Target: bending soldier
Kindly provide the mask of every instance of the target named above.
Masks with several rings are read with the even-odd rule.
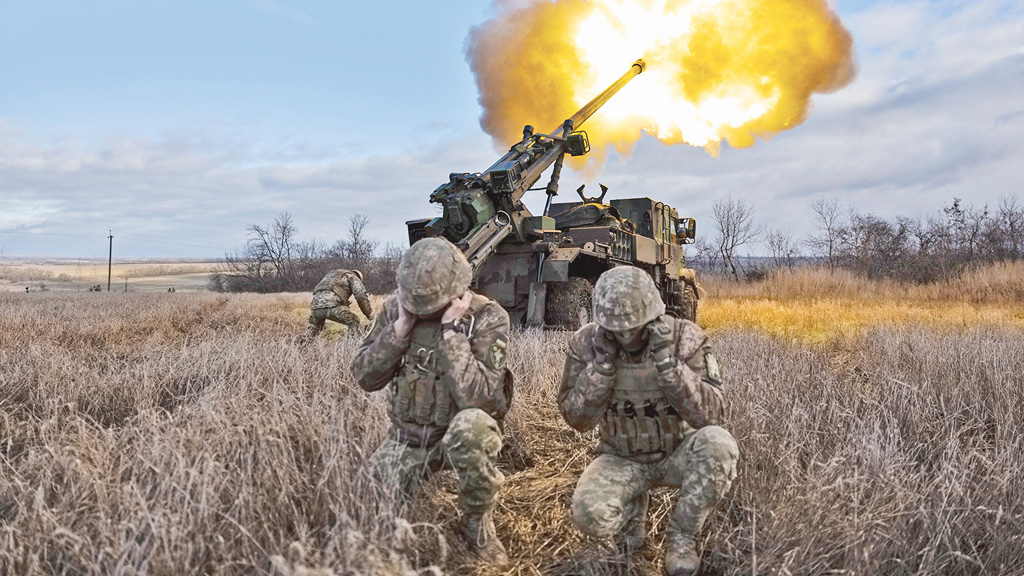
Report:
[[[310,306],[311,310],[304,340],[311,341],[321,332],[327,319],[346,325],[350,331],[358,328],[361,324],[357,315],[348,309],[350,297],[354,297],[362,313],[368,320],[372,320],[373,315],[366,288],[363,283],[363,274],[358,270],[337,269],[330,272],[315,286]]]
[[[426,238],[414,243],[401,260],[397,273],[398,293],[387,300],[385,308],[361,344],[352,368],[361,387],[372,392],[389,385],[392,424],[388,439],[373,455],[369,465],[376,479],[383,485],[396,481],[400,497],[408,498],[425,474],[438,470],[447,462],[457,471],[461,484],[459,498],[462,517],[459,530],[476,556],[495,564],[507,563],[506,551],[497,537],[491,513],[504,476],[495,466],[502,443],[502,420],[512,400],[512,375],[505,367],[509,327],[508,313],[494,301],[468,290],[473,272],[461,250],[442,238]]]
[[[701,329],[694,323],[665,315],[665,306],[651,277],[639,268],[624,266],[605,271],[596,283],[593,304],[593,322],[578,330],[571,339],[558,396],[559,409],[568,424],[581,432],[599,427],[601,453],[584,471],[576,486],[571,505],[572,521],[582,532],[595,537],[614,537],[621,549],[640,549],[646,537],[646,518],[650,489],[659,485],[679,488],[679,496],[667,530],[665,569],[670,576],[695,575],[701,562],[694,542],[712,506],[728,491],[734,478],[739,448],[730,433],[720,426],[724,412],[720,369]]]

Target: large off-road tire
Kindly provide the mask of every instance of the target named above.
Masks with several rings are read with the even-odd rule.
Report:
[[[698,300],[696,292],[692,286],[687,284],[684,288],[681,300],[682,318],[690,321],[697,322],[697,316]]]
[[[545,324],[550,327],[560,328],[575,331],[590,322],[593,288],[588,280],[581,278],[571,278],[566,282],[555,282],[549,284],[546,305]]]

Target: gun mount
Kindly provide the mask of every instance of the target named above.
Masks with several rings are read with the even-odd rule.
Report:
[[[675,210],[647,198],[616,201],[604,206],[605,186],[600,198],[588,198],[578,189],[583,203],[551,204],[557,193],[564,155],[579,156],[590,151],[588,135],[578,128],[647,66],[638,59],[627,72],[549,134],[536,133],[531,125],[524,126],[523,138],[486,170],[478,173],[454,173],[430,195],[429,202],[442,204],[442,216],[407,222],[410,244],[426,236],[443,236],[458,245],[474,268],[474,288],[501,302],[519,324],[552,325],[575,328],[589,320],[591,287],[601,272],[615,265],[632,264],[645,268],[662,289],[668,311],[685,318],[695,319],[697,291],[695,274],[685,268],[680,244],[695,237],[692,219],[679,220]],[[534,216],[521,201],[550,166],[553,170],[545,187],[547,198],[542,216]],[[624,203],[632,203],[629,216],[641,219],[636,223],[618,213]],[[647,236],[638,235],[635,230],[649,224],[650,232]],[[568,219],[551,215],[574,212]]]

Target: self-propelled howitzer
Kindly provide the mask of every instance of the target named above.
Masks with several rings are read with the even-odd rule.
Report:
[[[556,195],[562,162],[566,152],[573,156],[584,155],[590,150],[586,132],[574,131],[626,84],[645,69],[644,61],[638,59],[628,71],[550,134],[536,134],[528,124],[524,129],[523,139],[485,171],[480,173],[451,173],[449,182],[438,187],[430,196],[430,202],[443,204],[443,215],[427,222],[415,221],[410,223],[410,241],[426,236],[444,236],[462,249],[475,269],[488,257],[502,240],[513,233],[519,241],[526,241],[535,230],[530,221],[532,215],[521,201],[522,197],[540,178],[545,170],[555,164],[546,189],[549,197]]]
[[[682,254],[679,245],[694,235],[692,221],[685,222],[686,231],[677,231],[679,221],[673,208],[647,199],[646,222],[657,222],[648,238],[635,239],[634,227],[629,221],[614,227],[598,221],[577,230],[560,230],[549,213],[557,191],[564,155],[585,155],[590,148],[586,133],[577,129],[627,83],[645,70],[645,62],[637,59],[627,72],[548,135],[535,133],[532,126],[524,126],[523,138],[485,171],[477,173],[452,173],[448,182],[435,189],[429,199],[443,208],[441,217],[407,222],[410,244],[426,236],[444,236],[464,251],[474,270],[474,289],[494,298],[508,310],[516,323],[534,325],[559,325],[571,328],[589,316],[589,289],[600,272],[614,265],[629,264],[646,267],[662,290],[670,311],[675,310],[684,318],[695,315],[696,301],[691,304],[672,306],[672,298],[682,298],[681,276]],[[547,199],[543,215],[535,217],[522,202],[523,195],[533,187],[549,167],[553,168],[546,187]],[[576,247],[568,231],[587,239]],[[619,215],[616,208],[602,204],[604,213]],[[663,244],[671,242],[675,250],[661,250]],[[586,206],[596,206],[581,195]],[[558,205],[563,212],[572,206]],[[696,294],[695,279],[692,293]]]

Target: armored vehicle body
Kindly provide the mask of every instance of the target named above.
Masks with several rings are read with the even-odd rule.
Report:
[[[430,201],[443,205],[442,217],[407,221],[410,244],[428,236],[444,236],[462,249],[474,270],[472,288],[500,302],[518,325],[578,328],[589,320],[593,284],[603,271],[618,265],[633,265],[646,270],[659,288],[670,314],[695,320],[698,294],[695,273],[686,267],[681,246],[695,239],[695,220],[679,217],[676,210],[659,201],[641,197],[603,202],[608,189],[602,185],[602,196],[590,199],[577,189],[582,202],[554,203],[565,152],[577,157],[590,151],[587,133],[574,130],[646,66],[639,59],[626,74],[577,112],[551,134],[535,134],[532,126],[525,126],[522,139],[486,171],[479,173],[454,173],[430,195]],[[530,190],[548,167],[552,167],[544,212],[535,217],[522,202],[523,195]]]

